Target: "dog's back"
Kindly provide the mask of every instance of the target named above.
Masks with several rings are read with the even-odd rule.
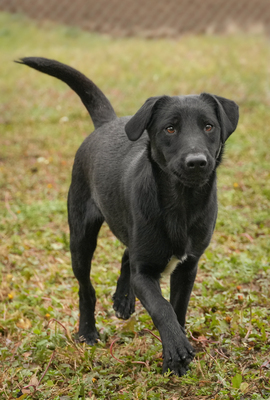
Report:
[[[131,193],[136,185],[136,180],[140,181],[140,174],[147,175],[147,171],[151,166],[149,162],[147,145],[148,139],[146,133],[139,141],[131,142],[125,133],[124,128],[131,117],[122,117],[108,122],[103,126],[97,129],[86,138],[76,153],[73,172],[77,177],[71,181],[73,186],[81,185],[84,179],[85,185],[90,187],[91,193],[91,197],[103,215],[113,233],[127,246],[129,245],[128,234],[128,227],[130,216],[130,196],[140,196],[139,190],[135,193]],[[151,196],[156,196],[156,193],[152,193],[148,191],[148,184],[153,184],[151,170],[150,172],[151,182],[144,182],[145,188],[148,193],[148,198],[145,202],[149,201]]]

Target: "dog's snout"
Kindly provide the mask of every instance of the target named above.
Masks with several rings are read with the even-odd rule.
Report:
[[[205,155],[201,153],[197,154],[189,154],[186,158],[185,162],[186,166],[189,170],[203,170],[207,165],[207,159]]]

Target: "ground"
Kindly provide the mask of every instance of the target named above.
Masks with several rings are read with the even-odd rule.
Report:
[[[115,39],[49,23],[39,26],[23,17],[0,14],[1,59],[0,70],[0,189],[0,254],[0,363],[2,368],[0,398],[49,399],[59,400],[76,399],[237,399],[268,400],[270,391],[269,347],[270,341],[269,244],[270,222],[269,216],[270,188],[269,42],[261,35],[203,36],[188,36],[179,40],[146,40],[135,38]],[[218,174],[219,215],[213,240],[202,258],[187,316],[187,335],[198,352],[188,374],[181,378],[161,374],[162,358],[161,344],[148,330],[158,335],[150,318],[137,300],[135,315],[127,322],[119,321],[114,315],[112,303],[123,247],[104,225],[101,233],[94,261],[92,277],[98,298],[96,318],[101,340],[97,346],[91,348],[74,342],[78,326],[78,285],[71,271],[66,206],[66,199],[75,152],[82,141],[93,129],[89,116],[74,93],[61,82],[12,62],[20,57],[33,55],[57,59],[83,71],[106,93],[118,115],[130,115],[136,112],[148,97],[161,94],[170,95],[209,92],[233,99],[240,105],[240,125],[227,142],[225,158]],[[162,285],[164,296],[169,297],[168,284],[165,280]]]

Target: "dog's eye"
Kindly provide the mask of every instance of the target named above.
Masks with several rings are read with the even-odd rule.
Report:
[[[208,132],[212,131],[213,127],[214,126],[210,124],[206,124],[205,127],[205,131]]]
[[[166,128],[166,131],[170,134],[176,133],[175,132],[175,130],[173,126],[170,126]]]

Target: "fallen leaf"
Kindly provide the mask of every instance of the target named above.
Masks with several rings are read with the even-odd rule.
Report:
[[[133,332],[134,330],[135,325],[136,321],[136,318],[135,317],[131,317],[127,323],[125,323],[122,327],[122,331],[127,332]]]
[[[21,318],[16,324],[17,327],[23,329],[27,329],[31,328],[32,324],[30,320],[27,318]]]
[[[22,393],[27,394],[32,393],[34,388],[34,392],[36,390],[39,384],[39,382],[36,376],[37,375],[32,375],[32,376],[28,385],[23,388],[22,389]]]
[[[51,245],[52,249],[57,250],[59,250],[63,248],[64,247],[63,243],[57,242],[53,243],[51,243]]]
[[[23,394],[18,397],[17,396],[17,400],[21,400],[25,399],[28,395],[26,392],[25,394]],[[19,394],[22,393],[21,391]]]
[[[242,294],[238,294],[238,300],[239,302],[243,302],[244,298]]]
[[[270,368],[270,361],[268,360],[264,361],[264,362],[261,367],[262,368]]]
[[[246,393],[247,390],[249,386],[250,385],[246,382],[242,382],[240,385],[240,390],[242,393]]]
[[[24,354],[23,352],[23,357],[26,359],[33,353],[31,352],[25,352]]]
[[[238,389],[240,388],[242,381],[242,375],[238,374],[237,374],[232,378],[232,387]]]

